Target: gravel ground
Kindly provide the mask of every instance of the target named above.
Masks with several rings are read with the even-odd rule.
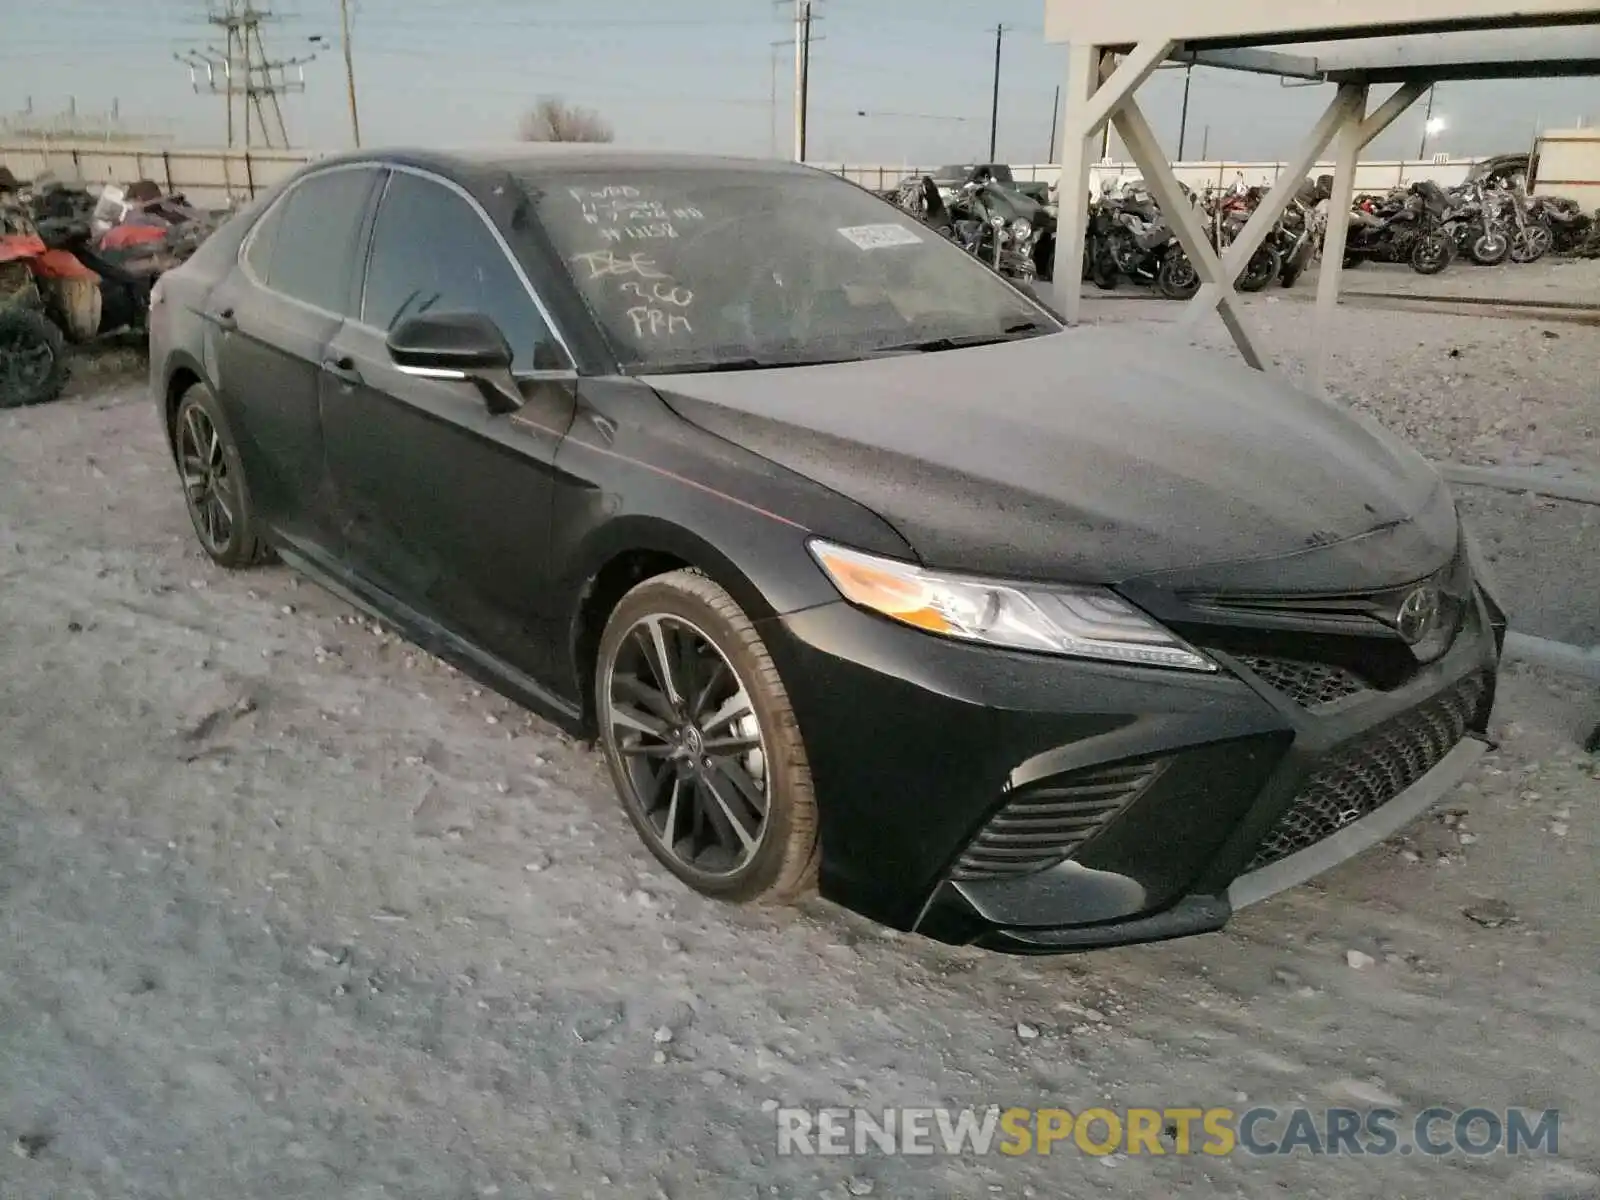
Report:
[[[1328,381],[1334,394],[1387,424],[1433,457],[1477,464],[1560,458],[1600,468],[1600,326],[1373,309],[1344,304],[1336,313]],[[1600,260],[1551,261],[1511,269],[1457,267],[1429,279],[1401,267],[1365,266],[1346,275],[1351,289],[1402,290],[1423,294],[1448,289],[1458,293],[1600,303]],[[1291,378],[1300,379],[1316,344],[1312,306],[1316,280],[1308,278],[1289,291],[1276,288],[1244,298],[1244,306],[1268,353]],[[1084,317],[1097,321],[1174,321],[1184,306],[1158,300],[1132,299],[1134,288],[1108,296],[1087,284]],[[1197,341],[1229,355],[1237,354],[1219,318],[1211,317],[1197,331]]]
[[[1055,960],[1015,960],[891,935],[819,901],[793,911],[731,910],[685,892],[638,845],[594,756],[280,568],[224,574],[198,555],[143,392],[128,383],[0,418],[0,1176],[5,1200],[305,1197],[943,1197],[1206,1193],[1240,1197],[1599,1197],[1600,1015],[1594,980],[1600,918],[1592,893],[1600,836],[1600,766],[1573,738],[1600,715],[1594,694],[1533,669],[1508,669],[1495,719],[1501,743],[1441,812],[1318,881],[1242,914],[1227,932],[1178,943]],[[1251,1160],[1243,1158],[814,1159],[778,1156],[768,1100],[799,1104],[1360,1104],[1561,1107],[1560,1158]],[[1499,523],[1507,566],[1540,558],[1515,530],[1541,529],[1555,511],[1496,496],[1475,516]],[[1580,579],[1548,590],[1551,629],[1593,601]],[[1389,353],[1429,337],[1389,331]]]

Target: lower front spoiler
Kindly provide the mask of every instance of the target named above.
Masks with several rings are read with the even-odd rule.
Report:
[[[992,927],[972,938],[972,945],[1015,954],[1053,954],[1158,941],[1220,930],[1234,912],[1298,885],[1388,838],[1437,803],[1464,778],[1488,747],[1485,741],[1469,735],[1445,756],[1432,770],[1378,809],[1310,847],[1235,879],[1224,896],[1188,896],[1163,912],[1134,919],[1093,925],[1048,928]]]

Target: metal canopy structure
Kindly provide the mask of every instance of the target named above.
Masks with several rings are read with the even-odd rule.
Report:
[[[1232,285],[1330,143],[1334,146],[1335,172],[1317,294],[1318,353],[1311,366],[1312,381],[1320,390],[1325,382],[1328,330],[1338,301],[1347,224],[1360,152],[1440,80],[1600,75],[1600,7],[1575,0],[1407,0],[1239,0],[1206,6],[1189,0],[1045,0],[1046,40],[1069,43],[1067,76],[1063,92],[1060,209],[1054,276],[1065,316],[1071,325],[1080,320],[1090,166],[1104,126],[1113,123],[1203,283],[1180,322],[1189,331],[1212,310],[1218,311],[1247,363],[1270,369]],[[1168,61],[1334,84],[1336,93],[1234,242],[1218,256],[1135,98],[1136,90]],[[1378,106],[1368,109],[1373,84],[1399,84]]]

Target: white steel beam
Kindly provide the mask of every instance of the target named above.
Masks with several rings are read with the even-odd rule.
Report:
[[[1222,257],[1222,266],[1229,279],[1237,279],[1303,183],[1306,176],[1358,101],[1358,92],[1354,85],[1343,85],[1300,147],[1289,160],[1274,185],[1261,201],[1241,232]],[[1189,302],[1182,320],[1183,328],[1191,329],[1218,304],[1218,292],[1209,282]]]
[[[1342,121],[1336,137],[1335,170],[1318,281],[1315,333],[1316,349],[1312,359],[1310,375],[1313,388],[1325,393],[1330,337],[1340,288],[1344,254],[1354,193],[1355,174],[1361,150],[1368,93],[1366,84],[1349,85],[1355,96]]]
[[[1101,131],[1116,109],[1179,48],[1176,41],[1151,41],[1141,43],[1134,47],[1095,92],[1080,118],[1085,138]]]
[[[1154,132],[1135,100],[1130,97],[1118,108],[1113,119],[1121,137],[1143,173],[1144,180],[1204,285],[1210,284],[1216,287],[1216,305],[1246,364],[1258,370],[1267,370],[1268,364],[1256,345],[1254,335],[1238,304],[1230,276],[1225,274],[1196,208],[1186,196]]]
[[[1370,115],[1363,121],[1361,129],[1361,144],[1363,148],[1370,143],[1401,115],[1432,86],[1432,80],[1416,80],[1404,84]]]
[[[1094,152],[1093,131],[1087,124],[1087,109],[1101,81],[1101,50],[1094,45],[1074,43],[1069,47],[1067,74],[1064,86],[1061,149],[1062,159],[1057,192],[1058,217],[1052,269],[1053,291],[1068,325],[1075,325],[1080,321],[1082,293],[1082,269],[1087,231],[1090,166]]]

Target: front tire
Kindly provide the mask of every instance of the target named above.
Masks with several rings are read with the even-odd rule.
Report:
[[[1494,266],[1504,262],[1512,250],[1512,244],[1508,238],[1496,232],[1486,232],[1479,235],[1472,243],[1469,255],[1476,264],[1487,266]]]
[[[595,669],[595,702],[600,744],[625,811],[650,852],[679,879],[706,896],[734,902],[788,902],[814,888],[819,851],[816,806],[805,746],[782,680],[755,626],[726,591],[699,571],[679,570],[644,581],[627,594],[611,615],[601,639]]]
[[[171,437],[185,500],[198,540],[209,557],[224,568],[235,569],[256,565],[269,557],[267,546],[260,536],[238,450],[231,438],[215,397],[203,384],[195,384],[183,395],[174,414]]]
[[[1180,252],[1169,252],[1162,262],[1158,272],[1157,284],[1160,295],[1171,300],[1189,300],[1199,291],[1200,283],[1197,272],[1186,256]]]
[[[1432,233],[1418,238],[1411,250],[1409,260],[1412,269],[1421,275],[1436,275],[1446,269],[1452,258],[1452,244],[1449,238],[1442,234]]]

